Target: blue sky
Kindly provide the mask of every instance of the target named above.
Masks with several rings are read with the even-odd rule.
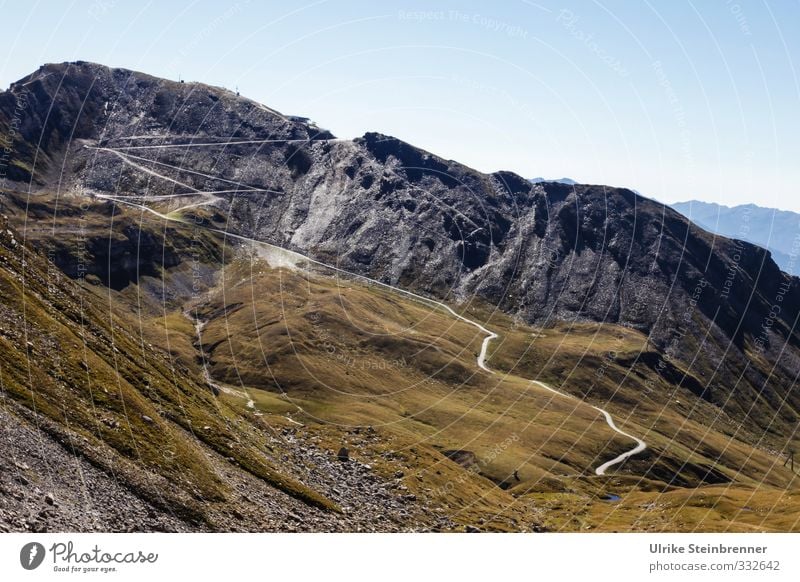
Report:
[[[341,137],[354,137],[372,130],[394,135],[435,153],[486,171],[509,169],[528,177],[571,177],[583,182],[628,186],[665,202],[694,198],[728,204],[749,203],[800,211],[800,61],[800,2],[743,0],[634,2],[611,1],[397,2],[326,1],[304,2],[193,2],[130,3],[119,0],[91,0],[70,2],[0,2],[4,23],[5,59],[0,60],[0,85],[5,86],[45,63],[80,59],[233,88],[285,113],[308,116]]]

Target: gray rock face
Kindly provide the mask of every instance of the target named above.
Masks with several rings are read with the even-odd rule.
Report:
[[[561,320],[610,322],[636,327],[650,334],[654,348],[684,362],[693,362],[696,350],[681,339],[689,332],[707,337],[699,371],[674,378],[708,400],[724,402],[733,387],[773,399],[777,408],[784,397],[794,410],[800,409],[800,397],[791,391],[799,342],[794,326],[800,311],[799,280],[780,272],[767,251],[753,245],[709,236],[671,209],[627,190],[599,186],[529,181],[509,172],[484,174],[375,132],[354,140],[341,140],[295,116],[290,118],[226,90],[199,84],[183,84],[92,64],[47,65],[0,95],[0,125],[10,125],[17,103],[27,103],[17,151],[28,179],[46,186],[59,178],[62,188],[127,196],[166,196],[215,191],[218,227],[299,251],[343,269],[451,301],[476,298],[539,325]],[[777,366],[772,374],[761,365],[747,366],[745,354],[754,347]],[[643,353],[642,363],[656,367],[658,359]],[[44,154],[32,162],[35,143],[41,143]],[[714,377],[700,379],[709,370]]]

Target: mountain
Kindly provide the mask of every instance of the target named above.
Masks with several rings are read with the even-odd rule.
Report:
[[[0,95],[0,129],[12,143],[0,204],[15,242],[37,260],[3,267],[18,304],[3,300],[18,330],[27,330],[25,303],[36,300],[43,318],[66,318],[61,293],[95,308],[58,321],[58,332],[82,339],[88,325],[94,337],[85,350],[63,353],[75,375],[60,376],[55,361],[39,359],[52,391],[26,377],[26,336],[17,335],[0,349],[16,376],[8,411],[21,432],[34,433],[38,416],[75,438],[55,440],[88,458],[97,447],[107,456],[92,463],[102,474],[112,474],[118,462],[176,484],[174,497],[159,502],[157,490],[122,481],[125,492],[155,510],[181,507],[175,522],[139,522],[136,527],[190,529],[454,529],[466,526],[507,531],[575,528],[574,507],[607,516],[607,489],[627,493],[615,519],[595,521],[610,529],[751,529],[757,514],[729,516],[722,507],[689,524],[698,491],[767,503],[794,487],[794,474],[782,465],[781,451],[797,443],[800,281],[780,271],[769,253],[756,245],[711,235],[674,210],[622,188],[530,181],[505,170],[487,175],[377,132],[349,141],[224,89],[79,62],[44,66]],[[598,410],[609,411],[628,434],[640,434],[649,446],[604,477],[593,469],[631,449],[630,440],[604,422]],[[104,370],[101,385],[121,398],[97,397],[81,377],[87,366]],[[780,530],[800,508],[789,500],[773,527]],[[253,484],[264,501],[256,510],[239,497]],[[643,502],[664,504],[643,523],[634,506]],[[167,463],[152,454],[169,447],[159,438],[181,445]],[[58,336],[40,352],[53,358],[68,340]],[[20,284],[29,275],[41,281],[39,289]],[[125,432],[129,400],[136,422]],[[336,459],[344,447],[355,463]],[[61,286],[49,288],[54,271]]]
[[[553,182],[562,184],[567,185],[576,185],[577,183],[576,181],[570,178],[565,177],[558,179],[547,179],[540,177],[528,179],[532,184],[536,184],[544,182]]]
[[[798,272],[796,255],[800,236],[800,214],[750,204],[731,207],[717,204],[698,201],[688,201],[672,204],[673,208],[706,230],[730,238],[748,241],[769,250],[773,259],[784,272],[794,275]]]

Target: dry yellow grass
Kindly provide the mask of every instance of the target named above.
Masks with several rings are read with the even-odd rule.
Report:
[[[189,274],[185,265],[139,281],[119,294],[97,286],[98,301],[114,311],[128,334],[165,349],[195,382],[202,384],[202,356],[214,381],[228,390],[213,404],[205,397],[191,405],[191,414],[205,420],[217,413],[247,423],[245,431],[255,450],[264,445],[259,433],[300,421],[333,450],[358,427],[373,426],[381,437],[375,448],[377,470],[391,476],[400,461],[409,469],[405,483],[412,493],[432,499],[458,522],[499,530],[526,530],[540,523],[553,530],[797,531],[797,484],[778,456],[715,407],[676,387],[633,359],[650,349],[642,333],[610,325],[561,323],[546,330],[530,327],[479,303],[452,307],[501,334],[492,344],[487,361],[495,375],[479,370],[475,361],[484,335],[444,311],[391,291],[316,268],[273,268],[278,256],[238,251],[235,259],[226,256],[222,272],[201,295],[160,298],[151,289],[185,287]],[[608,477],[595,477],[594,468],[634,445],[610,429],[591,404],[609,409],[621,429],[646,439],[649,448]],[[201,346],[186,310],[195,310],[205,322]],[[560,397],[529,382],[537,378],[579,399]],[[472,462],[459,465],[445,451],[469,451]],[[599,500],[607,492],[622,496],[618,504]],[[122,211],[119,220],[142,219],[137,213]],[[707,475],[721,483],[702,485]],[[213,262],[213,250],[203,260]]]
[[[783,491],[796,485],[775,456],[730,436],[730,428],[707,403],[694,406],[688,416],[683,406],[667,396],[669,385],[661,379],[658,391],[628,414],[642,379],[618,385],[619,361],[646,348],[645,336],[631,329],[584,324],[539,330],[522,325],[496,313],[487,318],[500,336],[490,350],[489,365],[499,373],[491,375],[478,369],[474,361],[484,335],[443,311],[376,287],[313,270],[275,269],[250,256],[229,264],[212,297],[199,311],[209,321],[202,336],[213,377],[241,391],[240,406],[250,398],[258,410],[344,431],[356,426],[377,426],[391,438],[403,439],[427,454],[416,461],[426,480],[421,492],[447,493],[450,512],[475,520],[474,506],[515,507],[527,517],[547,515],[546,524],[557,530],[593,528],[611,530],[689,529],[696,522],[702,530],[749,529],[754,519],[748,510],[734,516],[717,506],[701,519],[691,489],[669,487],[663,475],[672,475],[688,484],[706,469],[733,483],[720,486],[731,499],[745,499],[752,492]],[[627,463],[621,475],[629,483],[618,505],[597,498],[614,485],[592,473],[597,465],[634,446],[629,440],[614,433],[589,403],[608,407],[623,430],[646,437],[650,451]],[[471,451],[478,462],[468,470],[455,464],[440,452],[448,450]],[[544,379],[586,401],[561,398],[529,382],[531,377]],[[788,508],[778,527],[794,528],[795,499],[787,493]],[[442,483],[430,477],[446,466],[451,471],[468,473],[469,479],[450,476]],[[640,506],[663,498],[670,512],[642,512]],[[562,509],[571,503],[588,517],[576,519]],[[479,305],[470,316],[487,315]],[[498,489],[498,484],[514,487],[509,492]],[[598,361],[606,373],[597,375]]]

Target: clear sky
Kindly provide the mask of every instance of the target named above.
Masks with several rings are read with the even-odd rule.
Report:
[[[668,203],[693,198],[728,204],[749,203],[800,211],[800,27],[800,4],[797,0],[589,1],[512,0],[491,2],[403,1],[348,1],[131,2],[108,0],[21,2],[0,1],[5,58],[0,61],[0,84],[3,88],[46,62],[85,60],[233,88],[284,113],[308,116],[340,137],[355,137],[371,130],[393,135],[438,154],[486,171],[509,169],[528,177],[570,177],[582,182],[626,186]]]

